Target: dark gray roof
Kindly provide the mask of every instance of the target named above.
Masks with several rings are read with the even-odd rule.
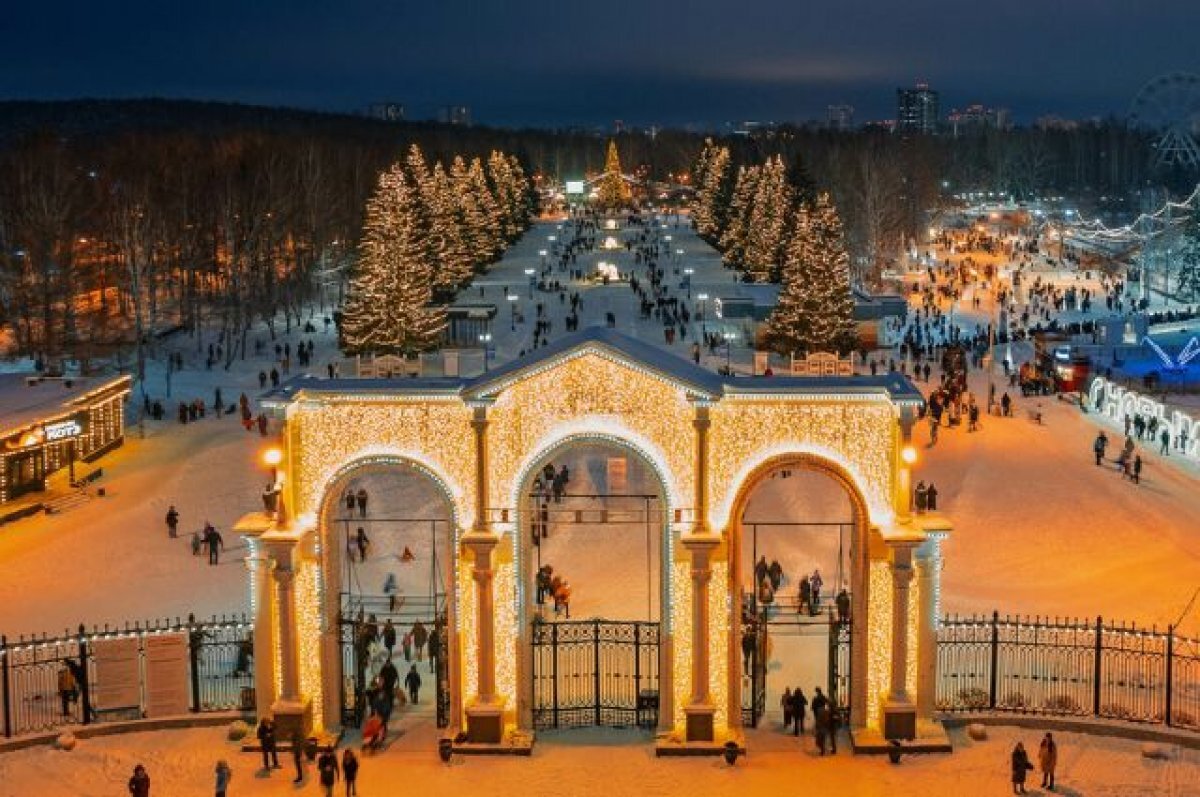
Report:
[[[311,393],[386,394],[391,393],[460,396],[465,400],[489,398],[525,373],[531,373],[577,350],[588,348],[638,363],[699,398],[718,399],[724,395],[789,394],[841,394],[886,395],[892,402],[923,402],[923,396],[907,378],[896,372],[877,376],[825,377],[726,377],[702,367],[673,352],[605,327],[593,326],[562,337],[545,346],[475,377],[376,378],[372,379],[343,378],[329,379],[306,375],[296,377],[262,396],[269,403],[287,404],[303,392]]]

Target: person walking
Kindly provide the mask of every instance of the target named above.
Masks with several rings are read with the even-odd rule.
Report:
[[[927,487],[923,481],[919,481],[915,491],[915,508],[918,513],[923,513],[927,507]]]
[[[140,764],[135,766],[132,776],[128,782],[128,793],[134,797],[149,797],[150,793],[150,779],[144,766]]]
[[[219,551],[224,549],[224,544],[223,539],[217,530],[210,524],[206,524],[204,537],[204,541],[208,549],[208,553],[209,565],[219,565]]]
[[[928,486],[926,493],[926,505],[928,510],[932,512],[937,510],[937,502],[938,492],[934,484],[931,482]]]
[[[1030,761],[1027,753],[1021,742],[1017,742],[1011,754],[1011,777],[1014,794],[1026,794],[1025,781],[1029,770],[1033,769],[1033,765]]]
[[[1135,484],[1140,484],[1140,476],[1143,465],[1143,461],[1139,454],[1134,457],[1132,465],[1132,472],[1131,476],[1132,480]]]
[[[802,688],[798,687],[793,691],[792,698],[793,703],[792,710],[794,725],[794,735],[799,736],[806,732],[804,728],[807,710],[809,702],[803,692]]]
[[[790,688],[786,687],[781,699],[781,706],[783,714],[785,732],[791,727],[793,718],[793,696]]]
[[[296,771],[296,776],[292,782],[298,784],[302,783],[304,779],[304,760],[306,740],[300,727],[298,725],[293,731],[290,741],[292,747],[291,751]]]
[[[280,769],[277,746],[276,731],[273,719],[269,716],[264,716],[260,721],[256,733],[260,745],[264,770]]]
[[[366,533],[364,528],[360,526],[356,532],[354,542],[358,550],[361,562],[365,562],[370,541]]]
[[[1093,444],[1093,451],[1095,458],[1095,466],[1101,466],[1103,462],[1104,456],[1108,443],[1107,437],[1102,430],[1096,438]]]
[[[367,513],[368,494],[364,488],[359,488],[355,496],[360,518],[365,518]]]
[[[215,769],[215,797],[226,797],[228,787],[232,777],[232,771],[226,760],[222,759],[217,762]]]
[[[387,618],[381,633],[383,644],[387,651],[390,663],[391,656],[396,643],[397,633],[393,624],[391,618]]]
[[[166,515],[166,522],[168,529],[169,537],[173,538],[177,538],[177,533],[179,518],[179,514],[174,505],[171,505]]]
[[[411,665],[409,673],[405,676],[405,685],[408,690],[410,698],[410,702],[414,705],[418,704],[419,692],[421,685],[421,678],[417,670],[416,663]]]
[[[332,797],[334,787],[340,776],[340,770],[336,753],[331,750],[326,750],[318,759],[317,764],[320,782],[324,790],[325,797]]]
[[[1055,786],[1055,771],[1057,763],[1057,745],[1053,738],[1051,733],[1047,732],[1040,744],[1038,753],[1039,765],[1042,771],[1042,787],[1054,792]]]
[[[356,783],[359,766],[358,759],[351,748],[346,748],[343,754],[341,767],[343,778],[345,785],[345,797],[357,797]]]
[[[411,631],[413,641],[415,657],[417,661],[422,661],[428,639],[428,631],[419,618],[414,624]]]

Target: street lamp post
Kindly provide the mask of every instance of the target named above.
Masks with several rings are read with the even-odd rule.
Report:
[[[489,369],[489,363],[491,352],[491,345],[492,337],[491,333],[481,333],[478,337],[484,349],[484,357],[485,373],[487,373]]]
[[[529,297],[532,301],[535,282],[535,278],[536,270],[532,268],[525,268],[524,272],[528,280]]]
[[[698,318],[699,320],[703,321],[705,316],[705,303],[709,297],[707,293],[701,292],[697,297],[700,303]]]
[[[732,375],[731,362],[731,354],[732,342],[737,336],[735,332],[729,331],[725,331],[723,334],[726,344],[727,359],[726,368],[726,372],[728,375]]]
[[[510,303],[511,313],[511,330],[515,332],[516,328],[516,303],[519,297],[514,294],[508,294],[507,298]]]
[[[692,277],[694,273],[694,269],[690,267],[684,269],[685,278],[688,294],[688,299],[690,300],[692,296]]]

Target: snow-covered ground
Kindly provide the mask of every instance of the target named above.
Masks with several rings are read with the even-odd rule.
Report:
[[[460,757],[443,766],[431,747],[384,753],[362,759],[358,785],[361,794],[516,794],[545,797],[781,794],[789,792],[853,795],[857,797],[937,797],[1011,793],[1008,758],[1015,743],[1021,741],[1035,762],[1040,731],[991,727],[987,741],[973,742],[962,732],[953,732],[956,749],[952,755],[912,756],[893,766],[883,757],[853,757],[842,748],[837,756],[818,757],[812,738],[795,739],[772,733],[771,752],[753,752],[768,745],[751,742],[751,754],[731,768],[716,758],[657,759],[647,744],[627,744],[629,732],[583,730],[541,735],[531,758]],[[44,746],[0,756],[0,797],[104,797],[123,793],[135,763],[146,767],[155,797],[198,797],[212,794],[213,769],[218,759],[228,760],[234,772],[229,794],[250,797],[323,793],[310,766],[304,785],[293,787],[291,763],[286,753],[280,761],[285,767],[269,775],[260,769],[257,755],[239,754],[237,744],[226,741],[222,728],[84,739],[70,754]],[[1059,754],[1056,794],[1119,797],[1138,795],[1181,797],[1200,794],[1200,752],[1172,749],[1173,760],[1145,760],[1136,741],[1056,732]],[[1039,786],[1042,773],[1034,770],[1027,781],[1028,794],[1050,794]]]

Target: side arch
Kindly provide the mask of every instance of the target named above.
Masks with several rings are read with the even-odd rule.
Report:
[[[808,451],[799,450],[776,453],[762,459],[748,469],[737,485],[723,532],[729,552],[729,584],[740,585],[742,568],[741,553],[743,534],[742,517],[755,490],[773,473],[781,469],[807,470],[828,476],[843,489],[850,502],[853,518],[851,541],[850,592],[851,596],[851,681],[850,724],[855,727],[863,725],[866,715],[867,621],[870,535],[873,527],[868,502],[850,471],[832,458]],[[729,673],[739,673],[741,665],[738,641],[741,637],[741,599],[739,586],[731,589],[733,597],[729,618]],[[730,677],[729,716],[741,716],[741,677]]]
[[[462,705],[460,671],[461,640],[453,630],[462,607],[458,586],[462,559],[460,539],[463,532],[459,500],[463,492],[455,490],[451,479],[427,462],[403,452],[381,448],[358,451],[332,471],[319,487],[314,520],[320,575],[318,595],[321,635],[322,680],[325,696],[326,727],[340,725],[340,697],[344,684],[341,629],[338,623],[341,611],[341,574],[346,554],[345,547],[333,538],[332,525],[328,521],[342,497],[345,486],[355,478],[373,474],[401,472],[414,475],[432,485],[449,513],[450,543],[453,564],[448,581],[450,593],[446,602],[448,668],[451,717],[460,716]]]

